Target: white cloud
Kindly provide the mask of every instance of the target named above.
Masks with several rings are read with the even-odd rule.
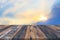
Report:
[[[49,14],[51,11],[51,9],[55,1],[56,0],[48,0],[50,1],[46,0],[9,0],[8,4],[9,3],[12,3],[13,5],[13,7],[11,8],[6,9],[3,13],[4,18],[1,20],[3,20],[2,24],[3,23],[7,21],[9,22],[6,24],[32,24],[30,23],[41,21],[39,20],[41,15],[47,16],[49,19],[49,15],[51,14]],[[10,12],[12,12],[14,14],[15,18],[12,19],[7,17],[5,19],[5,15],[9,13]],[[5,2],[4,0],[3,2]],[[22,9],[23,7],[23,11]],[[0,0],[0,1],[1,1],[2,0]]]

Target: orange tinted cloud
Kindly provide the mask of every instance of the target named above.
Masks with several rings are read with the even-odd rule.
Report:
[[[54,0],[52,0],[51,1],[49,0],[48,2],[47,0],[27,0],[25,1],[25,0],[15,0],[15,1],[13,0],[8,1],[11,2],[14,5],[14,7],[6,9],[3,13],[4,18],[2,18],[2,21],[1,24],[4,24],[4,23],[6,21],[7,23],[6,24],[32,24],[34,22],[42,21],[44,20],[47,21],[50,18],[50,12],[51,12],[52,7],[55,1]],[[12,19],[12,18],[5,17],[6,14],[8,14],[9,12],[12,12],[14,14],[14,18]],[[38,1],[36,2],[36,1]],[[21,9],[21,8],[23,8]],[[37,5],[36,5],[37,4]],[[22,9],[23,9],[23,10]]]

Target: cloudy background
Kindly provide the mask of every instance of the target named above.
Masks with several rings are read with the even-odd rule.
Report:
[[[6,25],[10,25],[13,24],[11,25],[16,24],[21,24],[19,25],[24,24],[47,24],[56,25],[60,25],[60,1],[58,0],[0,0],[0,25],[4,25],[2,24]]]

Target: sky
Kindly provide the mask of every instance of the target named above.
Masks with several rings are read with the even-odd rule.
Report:
[[[49,25],[47,24],[52,25],[60,25],[60,1],[58,0],[0,0],[0,25],[15,25],[19,24],[17,25],[31,24],[35,24],[35,23],[40,25],[41,24],[45,24]]]
[[[52,25],[60,25],[60,0],[57,0],[54,4],[51,11],[51,15],[52,17],[45,22],[37,22],[37,24],[41,24]]]

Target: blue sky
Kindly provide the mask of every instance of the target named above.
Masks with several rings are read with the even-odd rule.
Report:
[[[39,22],[36,24],[43,24],[54,25],[60,25],[60,1],[58,0],[57,0],[55,4],[53,6],[51,13],[51,14],[54,16],[45,22]]]

